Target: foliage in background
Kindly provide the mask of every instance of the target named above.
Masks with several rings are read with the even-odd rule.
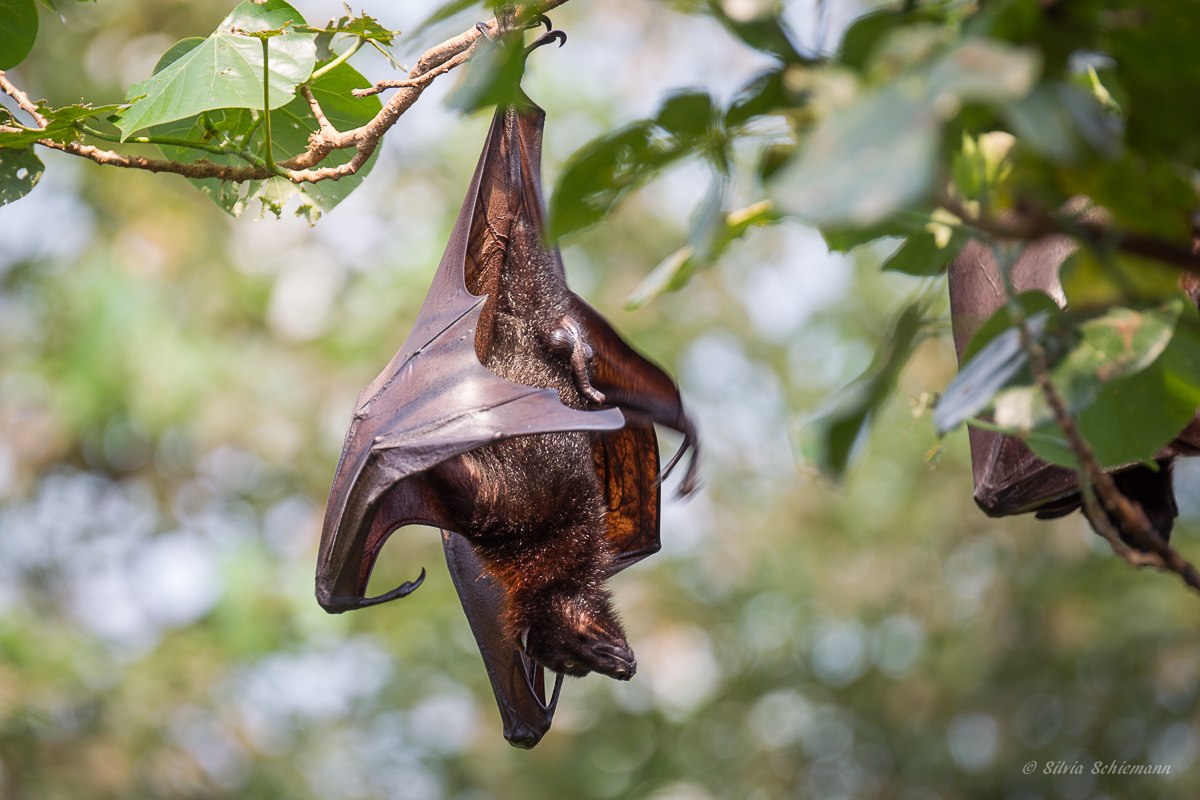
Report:
[[[665,505],[664,552],[618,578],[615,589],[641,669],[629,685],[594,677],[567,683],[553,731],[532,754],[504,744],[486,678],[429,530],[393,537],[378,571],[380,585],[430,566],[428,583],[404,602],[340,617],[324,616],[311,595],[317,524],[355,395],[393,353],[420,302],[469,177],[487,116],[447,117],[426,97],[390,136],[371,177],[315,227],[229,218],[179,179],[76,165],[53,153],[43,179],[29,149],[2,149],[0,199],[33,192],[0,212],[0,796],[15,798],[239,797],[390,798],[576,797],[1191,798],[1200,790],[1200,641],[1193,602],[1172,580],[1126,568],[1076,516],[1053,522],[986,520],[971,503],[969,457],[961,428],[939,442],[927,407],[955,374],[939,274],[978,222],[1058,208],[1079,193],[1106,207],[1120,230],[1186,246],[1198,156],[1195,91],[1189,4],[926,4],[868,12],[818,52],[808,16],[746,16],[746,4],[677,4],[699,18],[632,0],[618,5],[567,4],[554,15],[571,44],[530,58],[525,87],[547,110],[547,174],[558,176],[551,202],[572,279],[641,347],[678,374],[706,438],[708,490],[689,505]],[[1071,314],[1024,297],[1025,312],[1051,311],[1044,340],[1088,436],[1129,431],[1113,452],[1151,452],[1171,435],[1152,406],[1106,402],[1117,384],[1177,387],[1175,410],[1196,391],[1195,318],[1174,295],[1177,273],[1080,234],[1083,246],[1065,277]],[[143,80],[174,41],[209,32],[226,8],[105,0],[43,15],[37,47],[14,73],[69,118],[80,95],[116,105],[126,96],[112,63],[143,63]],[[1181,549],[1196,553],[1199,475],[1181,462]],[[736,83],[697,87],[688,53],[738,64]],[[1172,764],[1169,777],[1091,775],[1096,761]],[[560,66],[588,48],[628,47],[621,69]],[[254,123],[255,105],[206,115],[216,137]],[[661,68],[673,81],[652,107],[622,99]],[[844,478],[835,487],[795,469],[793,451],[807,452]],[[1020,364],[971,415],[1029,389]],[[973,347],[989,371],[988,343],[1013,334],[1007,318],[996,317]],[[288,99],[272,112],[273,134],[306,123]],[[1112,329],[1137,320],[1136,350],[1113,347]],[[206,194],[232,209],[251,198],[211,184]],[[1083,763],[1084,775],[1043,773],[1045,763]],[[200,137],[211,129],[192,108],[188,133]],[[312,5],[309,20],[341,12]],[[820,225],[826,246],[796,216]],[[381,76],[384,58],[363,52]]]

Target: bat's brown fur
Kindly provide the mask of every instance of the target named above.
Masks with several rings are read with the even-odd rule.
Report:
[[[591,433],[559,433],[510,439],[466,453],[431,470],[427,477],[444,498],[448,518],[469,539],[492,573],[505,585],[509,599],[505,625],[515,641],[524,641],[527,654],[549,670],[580,676],[594,671],[626,680],[637,668],[604,580],[614,557],[608,542],[604,490],[596,470]],[[567,287],[560,274],[544,265],[545,251],[524,252],[518,243],[538,240],[536,231],[514,230],[495,264],[482,275],[488,283],[492,341],[481,363],[500,377],[525,385],[556,389],[563,404],[581,410],[588,406],[571,371],[570,353],[556,344],[565,325]],[[526,224],[520,216],[513,226]]]

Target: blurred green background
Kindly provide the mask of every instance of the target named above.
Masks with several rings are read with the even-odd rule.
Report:
[[[441,104],[454,76],[438,82],[395,127],[365,185],[313,228],[292,217],[232,220],[179,178],[103,168],[45,150],[46,176],[30,196],[0,209],[0,798],[31,798],[644,798],[698,800],[713,798],[1193,798],[1200,795],[1199,602],[1175,577],[1129,569],[1080,519],[989,521],[973,505],[967,439],[960,430],[937,447],[926,404],[955,374],[949,335],[926,339],[843,483],[833,486],[798,459],[810,418],[867,363],[891,316],[930,282],[878,271],[894,242],[831,255],[817,232],[793,222],[755,231],[683,291],[628,314],[623,301],[649,270],[678,248],[709,179],[706,167],[685,164],[631,197],[612,218],[569,241],[563,253],[571,283],[641,349],[676,374],[705,439],[704,490],[690,502],[664,502],[663,552],[613,581],[640,666],[628,685],[594,676],[566,682],[553,729],[532,753],[507,745],[481,662],[430,530],[392,537],[371,586],[385,589],[430,567],[427,583],[409,599],[345,616],[325,616],[312,596],[320,516],[355,398],[403,341],[449,234],[491,115],[460,116]],[[653,112],[668,89],[697,85],[725,98],[770,61],[733,40],[716,22],[649,0],[575,0],[552,15],[570,43],[533,56],[524,88],[548,113],[545,148],[547,186],[570,154],[594,135]],[[35,54],[11,74],[36,99],[117,102],[175,39],[208,33],[230,8],[194,0],[103,0],[64,7],[65,26],[44,10]],[[792,2],[786,14],[804,48],[830,47],[865,5],[833,0],[822,24],[814,2]],[[1200,468],[1179,464],[1180,551],[1200,558]],[[434,4],[413,2],[365,8],[390,28],[413,29]],[[1093,761],[1171,765],[1170,776],[1093,776]],[[402,61],[487,14],[476,9],[413,41]],[[342,13],[340,6],[308,0],[295,5],[312,21]],[[365,53],[355,63],[371,78],[391,77],[385,61]],[[1045,774],[1046,762],[1081,763],[1084,774]]]

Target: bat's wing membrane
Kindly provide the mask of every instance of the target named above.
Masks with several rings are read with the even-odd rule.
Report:
[[[998,516],[1026,512],[1078,489],[1075,472],[1040,460],[1017,438],[969,427],[976,502],[989,515]],[[1001,275],[989,248],[971,240],[948,269],[954,341],[960,360],[974,332],[1006,301]],[[1071,251],[1071,241],[1065,237],[1049,237],[1029,245],[1011,271],[1015,291],[1041,290],[1065,304],[1056,267]]]
[[[690,462],[680,489],[681,494],[687,494],[696,488],[698,481],[698,436],[694,425],[684,410],[678,388],[665,372],[632,349],[600,314],[578,296],[570,295],[571,313],[585,329],[594,354],[590,376],[595,387],[605,395],[607,402],[621,408],[631,426],[648,426],[654,422],[684,433],[684,441],[664,472],[669,473],[685,452],[692,450]]]
[[[595,455],[599,476],[606,489],[608,535],[615,557],[609,574],[614,574],[661,549],[659,521],[660,485],[658,478],[659,460],[657,438],[652,428],[631,425],[622,430],[601,438],[595,445]]]
[[[976,502],[990,516],[1001,516],[1036,511],[1042,517],[1059,516],[1075,509],[1080,503],[1078,478],[1075,471],[1050,464],[1038,458],[1019,438],[969,427]],[[988,247],[970,240],[949,268],[949,281],[954,342],[960,360],[972,335],[1006,300],[998,267]],[[1040,290],[1055,298],[1061,306],[1066,303],[1058,276],[1058,267],[1072,251],[1074,246],[1069,238],[1055,234],[1029,243],[1012,269],[1011,278],[1015,292]],[[1200,454],[1200,419],[1200,414],[1158,457]]]
[[[464,279],[472,228],[479,218],[490,226],[502,193],[494,185],[510,176],[496,143],[505,130],[502,110],[493,127],[444,255],[410,336],[390,363],[360,395],[332,487],[323,528],[317,568],[317,597],[326,610],[338,612],[371,604],[362,596],[374,557],[391,530],[408,523],[449,527],[436,502],[421,486],[403,485],[421,472],[458,455],[505,438],[563,431],[608,431],[620,429],[625,424],[620,410],[585,411],[562,406],[556,391],[526,386],[500,378],[482,366],[476,352],[476,337],[486,298],[468,292]],[[391,493],[390,513],[380,517],[379,511]],[[391,599],[404,591],[374,600]]]
[[[458,534],[442,531],[443,545],[450,573],[480,651],[502,716],[504,737],[513,745],[529,749],[537,744],[550,726],[564,677],[557,674],[552,692],[547,698],[544,669],[532,661],[510,642],[504,628],[505,594],[497,582],[493,580],[467,540]]]
[[[543,243],[544,217],[540,191],[540,157],[544,112],[526,99],[519,108],[499,109],[445,253],[409,338],[380,375],[361,392],[329,498],[318,559],[317,596],[323,607],[335,613],[404,596],[421,582],[407,583],[379,598],[364,598],[372,566],[389,534],[407,523],[441,527],[448,567],[488,672],[504,722],[505,737],[516,746],[533,747],[549,727],[563,678],[559,676],[548,699],[544,673],[504,631],[505,595],[465,538],[454,532],[437,496],[421,473],[453,457],[504,438],[564,431],[615,432],[597,440],[594,455],[607,498],[616,572],[659,549],[659,458],[653,423],[665,424],[686,435],[678,456],[697,445],[694,427],[684,412],[677,388],[665,373],[630,349],[597,312],[567,290],[560,255]],[[498,377],[481,365],[492,350],[494,296],[502,271],[510,260],[536,259],[545,271],[544,280],[557,285],[595,350],[595,383],[614,407],[586,412],[561,405],[557,391],[520,385]],[[695,488],[696,466],[694,454],[682,492]]]
[[[504,176],[517,191],[489,194],[486,204],[481,198],[482,207],[508,212],[507,220],[521,219],[528,225],[516,226],[500,218],[503,214],[487,213],[487,225],[477,225],[471,234],[473,245],[468,252],[479,254],[467,266],[467,285],[481,292],[493,285],[496,260],[492,256],[501,241],[536,252],[538,258],[545,258],[544,269],[565,289],[565,272],[558,249],[545,246],[544,202],[541,193],[540,161],[544,112],[525,97],[520,107],[497,113],[485,152],[504,151],[505,157],[496,159],[489,169]],[[685,434],[683,445],[667,467],[668,473],[687,450],[694,451],[680,492],[687,494],[696,487],[698,467],[696,452],[698,439],[695,427],[684,411],[678,388],[665,372],[632,349],[600,313],[572,292],[566,291],[567,303],[565,311],[581,325],[595,354],[588,374],[594,386],[606,396],[606,402],[623,410],[629,426],[647,428],[655,422]],[[638,452],[648,452],[644,437]],[[633,477],[620,483],[632,483]]]

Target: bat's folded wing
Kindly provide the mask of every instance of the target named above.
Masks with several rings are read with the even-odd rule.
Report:
[[[608,537],[615,557],[609,571],[612,575],[661,549],[659,516],[661,487],[658,477],[659,456],[657,438],[652,427],[630,425],[623,429],[598,439],[594,446],[598,474],[604,487],[608,513],[607,517]]]
[[[477,643],[502,716],[504,738],[515,746],[530,749],[539,742],[550,726],[564,677],[556,674],[552,694],[547,698],[544,669],[511,643],[504,628],[505,596],[503,589],[490,575],[470,544],[463,536],[444,530],[442,536],[448,567],[465,613]]]
[[[647,427],[654,422],[684,433],[684,441],[664,472],[669,473],[687,450],[692,451],[688,469],[680,489],[681,494],[688,494],[697,487],[699,439],[694,425],[684,410],[678,387],[663,370],[633,350],[616,332],[602,315],[573,293],[569,300],[570,311],[585,329],[594,354],[590,376],[595,387],[605,395],[607,402],[623,410],[629,425]]]
[[[555,391],[515,384],[490,373],[476,359],[473,342],[480,304],[476,301],[422,347],[401,349],[412,353],[407,359],[395,360],[373,385],[375,393],[362,397],[352,423],[333,484],[323,526],[317,573],[317,596],[323,607],[336,613],[381,601],[363,598],[371,565],[385,537],[404,523],[448,527],[437,503],[417,476],[421,472],[458,455],[496,441],[517,436],[565,431],[606,431],[620,429],[625,422],[619,409],[589,412],[562,406]]]
[[[1002,516],[1036,511],[1042,517],[1058,516],[1076,508],[1080,503],[1078,476],[1074,470],[1050,464],[1040,459],[1017,437],[969,427],[976,502],[990,516]],[[960,361],[972,336],[987,319],[1007,301],[1000,272],[994,257],[985,245],[971,240],[949,268],[949,283],[954,342]],[[1062,306],[1066,301],[1058,276],[1059,266],[1075,247],[1067,237],[1054,234],[1027,244],[1017,262],[1012,267],[1011,279],[1014,291],[1040,290],[1050,295]],[[1200,417],[1199,413],[1194,421],[1156,456],[1161,459],[1179,455],[1200,454]]]

